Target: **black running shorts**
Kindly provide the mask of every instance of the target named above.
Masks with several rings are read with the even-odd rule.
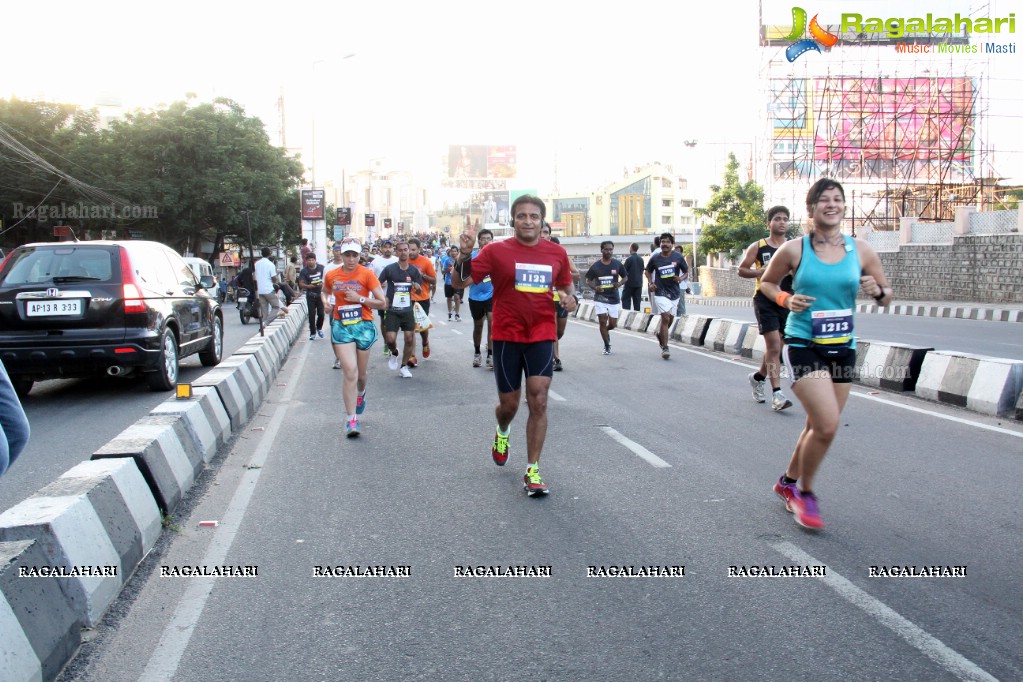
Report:
[[[786,339],[786,344],[783,348],[782,356],[785,367],[793,384],[807,374],[823,370],[828,372],[833,383],[851,383],[855,377],[856,371],[856,353],[854,348],[826,349],[819,346],[791,346]],[[839,353],[833,357],[829,357],[826,353],[830,351]]]
[[[542,341],[530,343],[519,343],[507,341],[493,341],[493,352],[494,371],[499,393],[518,392],[521,388],[522,377],[524,372],[526,377],[538,376],[553,377],[554,341]]]
[[[755,314],[758,324],[759,331],[761,335],[771,332],[784,330],[789,310],[778,305],[766,297],[762,292],[758,291],[753,300],[753,305]]]
[[[492,313],[492,308],[493,298],[481,301],[477,301],[470,298],[468,301],[471,315],[473,320],[479,320],[484,319],[486,315]]]

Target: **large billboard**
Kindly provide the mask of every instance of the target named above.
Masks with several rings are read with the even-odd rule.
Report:
[[[930,77],[899,78],[822,77],[772,79],[770,111],[774,140],[773,158],[775,178],[809,178],[824,175],[840,178],[933,180],[937,177],[958,181],[970,180],[973,174],[976,93],[972,78]]]
[[[517,168],[517,149],[515,145],[450,145],[448,155],[448,177],[443,184],[447,187],[482,190],[507,190],[506,180],[516,176]]]

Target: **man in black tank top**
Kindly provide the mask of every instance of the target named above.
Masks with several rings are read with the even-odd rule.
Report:
[[[790,211],[785,206],[774,206],[767,211],[769,236],[748,246],[737,273],[743,278],[756,279],[756,291],[752,300],[760,334],[764,337],[765,351],[760,368],[749,376],[754,398],[759,404],[765,402],[765,381],[769,378],[773,390],[772,406],[775,411],[780,411],[792,406],[792,402],[781,390],[779,381],[781,360],[782,338],[788,311],[766,297],[760,290],[760,279],[774,253],[785,243]],[[792,292],[792,274],[783,279],[780,285],[784,291]]]

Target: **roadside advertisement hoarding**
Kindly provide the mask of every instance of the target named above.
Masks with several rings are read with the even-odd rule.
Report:
[[[302,220],[321,220],[325,219],[325,195],[323,189],[301,190],[302,216]]]

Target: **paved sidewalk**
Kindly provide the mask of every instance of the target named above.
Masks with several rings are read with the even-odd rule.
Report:
[[[858,302],[857,313],[906,315],[913,316],[999,321],[1023,323],[1023,304],[986,304],[944,301],[900,301],[884,309],[873,303]],[[686,304],[728,307],[749,307],[751,298],[743,297],[718,297],[686,296]]]

